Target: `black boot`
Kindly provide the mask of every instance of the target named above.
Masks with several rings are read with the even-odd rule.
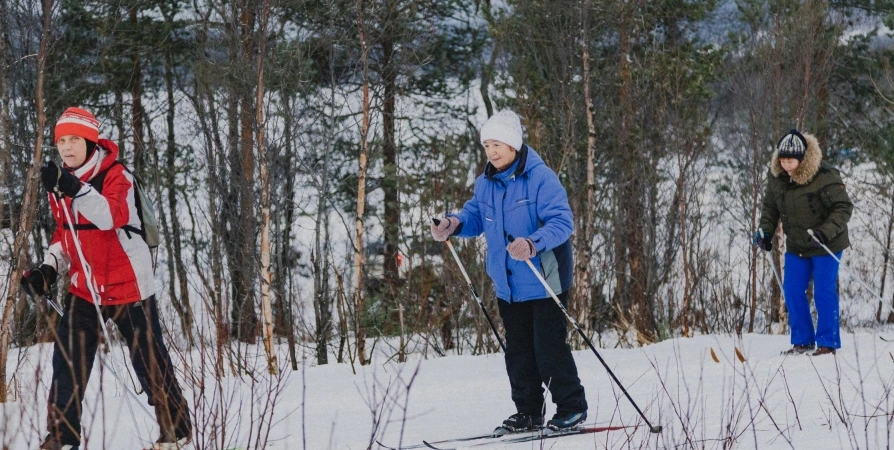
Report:
[[[503,435],[512,433],[516,433],[539,430],[543,424],[543,416],[538,415],[536,416],[523,413],[516,413],[503,421],[502,425],[494,430],[494,435]]]
[[[561,415],[557,414],[546,424],[548,428],[554,431],[565,431],[576,428],[580,424],[587,418],[587,411]]]
[[[172,438],[160,437],[155,443],[150,446],[145,448],[144,450],[180,450],[182,449],[191,442],[191,436],[185,436],[180,438]]]
[[[39,450],[79,450],[79,443],[73,444],[66,444],[59,442],[56,438],[49,434],[39,448]]]
[[[786,351],[782,352],[783,355],[793,355],[806,354],[814,349],[814,345],[794,345],[792,348]]]

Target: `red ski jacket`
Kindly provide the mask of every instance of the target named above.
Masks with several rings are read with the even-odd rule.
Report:
[[[85,164],[73,172],[83,183],[75,198],[63,197],[58,199],[53,192],[49,194],[50,207],[56,223],[56,229],[44,260],[61,274],[67,264],[71,281],[70,290],[75,296],[94,301],[87,284],[92,283],[101,305],[111,305],[132,303],[148,298],[156,292],[151,256],[149,247],[140,235],[122,228],[127,225],[137,228],[141,227],[135,200],[136,192],[132,175],[120,164],[114,164],[118,155],[118,146],[110,140],[99,139],[96,150]],[[107,170],[100,192],[88,183],[92,179]],[[75,245],[75,236],[81,245],[81,257]],[[74,221],[74,231],[69,226],[69,219]],[[68,210],[67,218],[62,207]]]

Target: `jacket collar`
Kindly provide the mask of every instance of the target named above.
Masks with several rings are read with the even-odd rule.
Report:
[[[822,153],[819,147],[818,141],[814,135],[806,133],[802,134],[807,142],[807,147],[804,157],[799,166],[791,175],[791,180],[798,185],[805,185],[809,184],[818,172],[822,162]],[[771,173],[774,177],[781,178],[788,175],[779,162],[778,152],[774,151],[772,160],[770,164]]]
[[[91,156],[89,160],[85,162],[82,166],[72,171],[74,175],[82,181],[88,182],[101,172],[105,171],[114,164],[117,159],[119,152],[117,145],[113,141],[106,139],[99,139],[96,149]]]

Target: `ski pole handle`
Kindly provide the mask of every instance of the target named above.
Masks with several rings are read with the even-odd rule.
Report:
[[[808,229],[807,231],[809,235],[813,238],[813,240],[819,244],[822,248],[840,264],[842,264],[841,260],[823,243],[817,237],[812,229]]]

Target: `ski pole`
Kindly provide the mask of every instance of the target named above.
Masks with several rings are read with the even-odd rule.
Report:
[[[650,432],[655,433],[660,433],[663,428],[661,425],[652,425],[621,383],[594,346],[590,340],[581,329],[577,322],[572,318],[565,307],[561,302],[540,273],[529,259],[524,259],[528,266],[547,291],[563,313],[567,319],[574,327],[580,336],[588,345],[607,371],[613,380],[621,389],[626,397],[649,427]],[[508,238],[510,242],[515,240],[513,236],[509,234]]]
[[[775,261],[772,257],[770,257],[771,263],[773,267],[772,271],[780,288],[780,292],[783,297],[783,300],[785,300],[785,296],[783,286],[783,282],[779,273],[778,268]]]
[[[882,303],[885,307],[888,312],[894,311],[891,305],[886,304],[886,301],[879,295],[874,292],[873,288],[863,281],[859,275],[852,273],[852,276],[865,288]],[[840,267],[846,267],[842,262],[826,245],[819,241],[811,228],[806,231],[812,237],[814,241],[821,245],[824,250],[838,262]]]
[[[783,287],[783,283],[779,273],[777,265],[775,261],[776,260],[771,257],[768,258],[771,260],[771,264],[773,267],[772,271],[780,288],[780,291],[783,297],[783,300],[785,300],[785,296]],[[768,251],[764,253],[769,253]]]
[[[480,307],[486,318],[500,346],[504,353],[506,352],[506,347],[498,332],[496,327],[488,312],[470,279],[461,261],[452,244],[448,238],[445,242],[450,250],[464,277],[471,292],[473,297]],[[438,225],[441,221],[439,219],[433,218],[434,225]]]
[[[773,266],[771,270],[772,271],[780,289],[780,293],[785,304],[786,300],[783,283],[775,258],[766,255],[766,253],[770,252],[763,252],[765,253],[765,258],[769,258],[771,261],[771,265]]]
[[[56,310],[60,317],[63,317],[64,315],[62,308],[53,300],[52,300],[51,296],[48,292],[46,295],[45,293],[45,298],[49,305],[55,310]]]

